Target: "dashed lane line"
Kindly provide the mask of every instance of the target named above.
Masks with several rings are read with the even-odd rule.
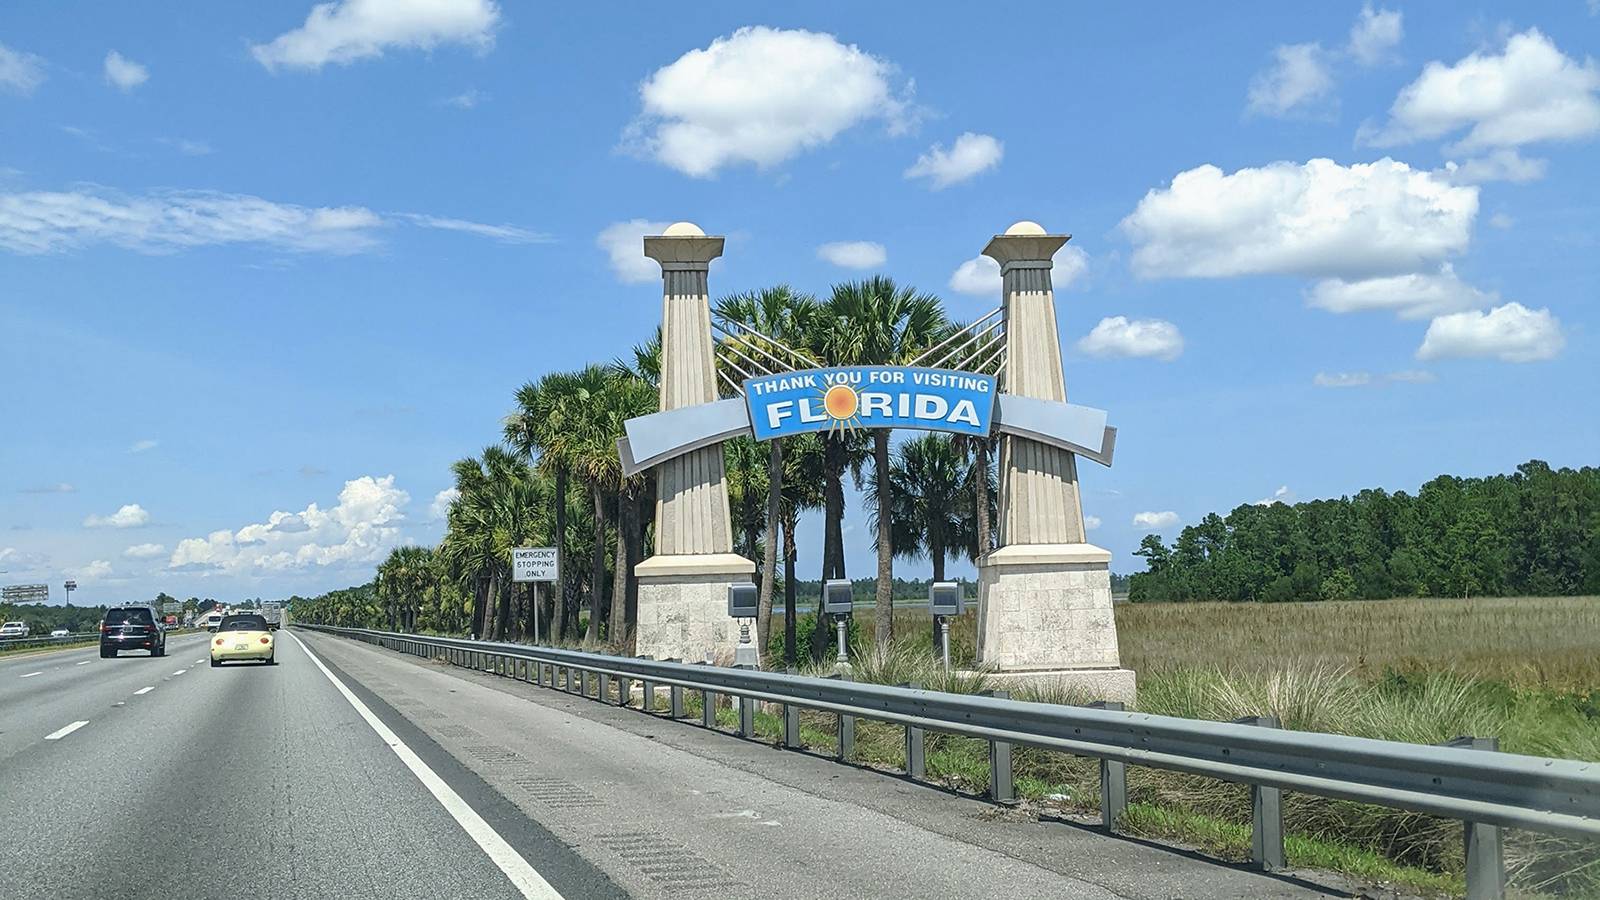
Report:
[[[180,675],[185,674],[186,670],[187,672],[189,670],[185,669],[173,673],[173,675]]]
[[[89,664],[92,660],[85,660],[74,664],[78,666]]]
[[[72,733],[82,727],[88,724],[87,720],[81,720],[72,723],[46,736],[44,740],[58,740]]]
[[[42,671],[37,671],[29,673],[19,676],[22,678],[33,677],[42,674]]]
[[[134,695],[137,696],[145,694],[153,690],[155,686],[148,686],[138,690],[134,692]]]
[[[380,719],[304,645],[296,634],[289,635],[362,717],[505,875],[527,900],[564,900],[561,894],[535,869],[517,851]]]

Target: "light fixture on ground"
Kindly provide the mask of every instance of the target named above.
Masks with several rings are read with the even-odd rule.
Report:
[[[956,582],[935,582],[929,586],[929,608],[934,620],[944,667],[947,671],[951,668],[949,631],[949,620],[962,614],[964,610],[965,599],[963,586]]]
[[[758,616],[758,587],[753,583],[746,582],[730,585],[728,589],[728,615],[739,622],[739,639],[735,652],[734,664],[737,668],[759,668],[759,657],[757,651],[750,638],[750,621]]]
[[[830,579],[824,582],[822,601],[822,613],[831,618],[835,625],[837,637],[837,647],[836,670],[841,673],[849,673],[850,667],[847,650],[847,638],[848,624],[853,612],[853,583],[846,579]]]

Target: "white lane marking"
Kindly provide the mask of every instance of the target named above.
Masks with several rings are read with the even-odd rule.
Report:
[[[200,663],[205,661],[203,657],[202,659],[200,659],[196,660],[194,664],[198,665]]]
[[[22,678],[33,677],[42,674],[42,671],[37,671],[29,673],[19,676]]]
[[[528,900],[563,900],[562,895],[552,886],[474,810],[359,699],[292,632],[291,637],[379,736],[422,783]]]
[[[176,672],[173,673],[173,675],[180,675],[184,674],[187,670],[187,669],[183,670],[180,670]]]
[[[58,740],[68,735],[87,724],[87,719],[81,721],[77,721],[64,727],[53,733],[46,736],[44,740]]]
[[[74,664],[78,666],[89,664],[92,660],[85,660]]]
[[[153,690],[155,686],[148,686],[134,692],[134,695],[137,696],[145,694]]]

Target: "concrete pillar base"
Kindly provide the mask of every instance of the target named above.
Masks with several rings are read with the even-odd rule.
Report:
[[[1132,670],[1120,668],[1105,669],[1070,669],[988,673],[987,677],[997,688],[1011,691],[1013,699],[1023,699],[1019,694],[1019,687],[1026,685],[1037,691],[1039,701],[1079,705],[1104,700],[1119,701],[1130,706],[1136,702],[1136,676]]]
[[[660,659],[677,658],[689,663],[704,661],[709,651],[718,665],[731,665],[740,634],[739,622],[728,616],[728,586],[752,580],[756,564],[736,554],[702,554],[674,556],[654,556],[643,561],[633,569],[638,579],[638,620],[636,628],[636,654]],[[751,622],[751,641],[755,642],[755,628]]]
[[[1005,675],[1035,672],[1121,671],[1110,589],[1109,551],[1087,544],[1049,544],[1045,545],[1008,545],[990,553],[978,563],[979,607],[977,661]]]

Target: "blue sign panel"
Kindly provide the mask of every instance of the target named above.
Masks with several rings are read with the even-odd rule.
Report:
[[[799,371],[749,379],[744,384],[754,436],[761,440],[809,432],[852,429],[908,428],[985,436],[989,434],[996,390],[995,377],[952,370],[905,367],[841,367]]]

